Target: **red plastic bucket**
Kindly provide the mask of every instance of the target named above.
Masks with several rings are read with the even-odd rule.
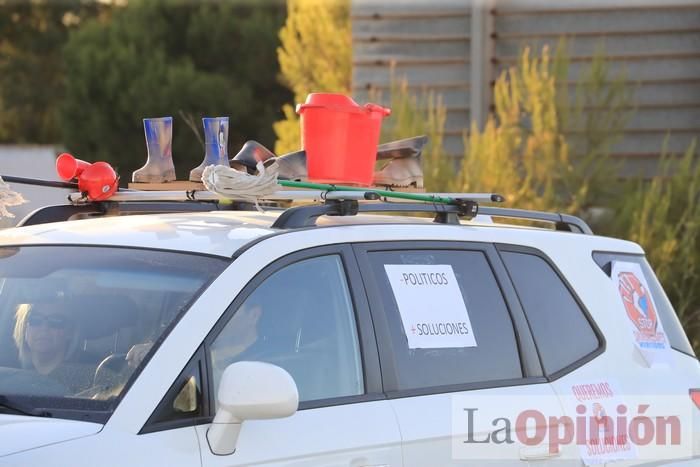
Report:
[[[307,96],[306,103],[297,105],[297,112],[301,117],[302,146],[306,152],[308,176],[309,180],[320,182],[339,183],[351,183],[363,185],[372,185],[373,175],[382,121],[392,111],[375,104],[367,104],[360,106],[349,97],[341,94],[313,93]]]

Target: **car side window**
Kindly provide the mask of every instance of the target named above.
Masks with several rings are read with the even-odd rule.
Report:
[[[301,402],[364,394],[362,365],[354,309],[340,256],[328,255],[300,261],[284,267],[266,278],[240,305],[209,348],[215,395],[218,388],[222,373],[228,365],[238,361],[261,361],[278,365],[290,373],[297,385]]]
[[[444,250],[369,251],[368,256],[388,322],[392,352],[394,359],[398,390],[413,390],[455,385],[478,384],[503,380],[520,379],[523,375],[514,327],[504,299],[488,260],[482,251]]]
[[[501,251],[501,255],[510,275],[533,333],[544,369],[550,375],[559,371],[592,353],[600,347],[599,339],[580,306],[564,282],[546,260],[533,254],[508,251]]]

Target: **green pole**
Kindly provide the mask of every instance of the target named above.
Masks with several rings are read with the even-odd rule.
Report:
[[[383,197],[401,199],[420,201],[433,203],[454,204],[458,204],[458,199],[425,194],[399,192],[386,190],[380,190],[368,188],[363,188],[330,184],[324,184],[282,180],[278,180],[278,184],[287,187],[302,188],[326,191],[349,191],[368,192],[375,193]],[[498,201],[496,198],[491,201]]]

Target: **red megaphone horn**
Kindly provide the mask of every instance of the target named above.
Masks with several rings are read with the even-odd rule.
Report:
[[[118,176],[112,167],[107,162],[96,162],[92,164],[78,159],[67,153],[63,153],[56,159],[56,167],[59,177],[65,180],[70,180],[76,177],[78,178],[78,188],[80,192],[86,194],[89,200],[94,201],[99,201],[107,199],[113,195],[118,188]]]
[[[66,153],[61,153],[56,160],[56,169],[59,177],[64,180],[67,181],[71,180],[76,177],[79,177],[82,172],[92,164],[76,158],[70,154]]]

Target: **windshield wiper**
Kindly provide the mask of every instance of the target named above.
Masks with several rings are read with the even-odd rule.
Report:
[[[52,417],[51,413],[43,409],[31,407],[11,400],[5,395],[0,395],[0,412],[5,411],[9,411],[15,414],[22,415],[40,417]]]

